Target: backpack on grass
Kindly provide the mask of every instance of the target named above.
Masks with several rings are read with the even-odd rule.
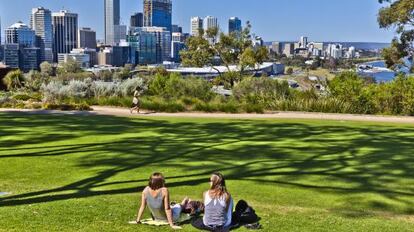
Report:
[[[232,215],[232,224],[245,225],[257,224],[258,228],[261,225],[257,223],[260,219],[257,215],[255,211],[252,207],[248,205],[246,201],[242,200],[240,200],[236,205],[235,210]],[[250,228],[253,229],[255,228]]]

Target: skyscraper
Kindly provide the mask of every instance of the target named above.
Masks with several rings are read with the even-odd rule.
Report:
[[[242,24],[241,20],[237,17],[231,17],[229,20],[229,33],[233,33],[233,32],[237,33],[241,33],[242,31]]]
[[[95,49],[97,44],[96,41],[96,32],[90,28],[82,28],[78,30],[78,41],[77,47],[80,48],[88,48]]]
[[[192,17],[191,20],[191,35],[194,36],[198,36],[199,34],[200,29],[204,28],[203,27],[203,19],[199,17]]]
[[[26,25],[19,21],[19,22],[16,23],[12,25],[5,30],[5,34],[6,38],[5,42],[8,44],[19,44],[20,46],[27,47],[34,47],[35,45],[36,38],[35,36],[35,32]]]
[[[144,8],[144,26],[147,27],[162,27],[166,28],[171,34],[172,28],[172,1],[170,0],[143,0]]]
[[[216,17],[210,16],[206,16],[208,17],[204,18],[203,23],[203,27],[205,31],[211,28],[217,28],[219,27],[218,23],[218,19]]]
[[[300,43],[299,41],[300,45],[300,48],[306,48],[308,43],[308,37],[302,36],[300,39]]]
[[[105,32],[105,44],[110,45],[116,44],[115,43],[115,25],[120,25],[120,0],[105,0],[104,3],[104,8],[105,14],[104,12]]]
[[[55,62],[58,62],[58,53],[70,53],[73,49],[77,47],[77,43],[78,21],[78,15],[75,13],[71,13],[63,9],[62,11],[52,14],[53,22],[53,26],[54,44],[53,48]]]
[[[37,45],[40,49],[40,57],[41,61],[46,61],[52,63],[53,61],[53,39],[52,18],[51,11],[42,7],[37,8],[33,8],[32,10],[30,26],[35,32],[37,41]]]
[[[39,48],[35,47],[36,39],[35,32],[26,25],[21,22],[17,22],[5,30],[6,34],[6,42],[7,46],[5,47],[6,51],[5,58],[5,63],[11,67],[18,68],[26,72],[34,69],[38,69],[40,61],[40,52]]]
[[[143,27],[143,13],[138,12],[138,13],[133,14],[130,19],[130,27]]]

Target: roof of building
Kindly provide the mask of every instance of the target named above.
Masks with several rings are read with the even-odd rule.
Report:
[[[16,23],[15,23],[9,27],[9,29],[16,28],[16,29],[19,28],[29,28],[27,25],[20,21]]]
[[[198,74],[212,73],[210,74],[224,73],[229,71],[239,71],[240,69],[239,67],[235,65],[231,65],[230,67],[229,65],[229,69],[225,66],[204,67],[200,68],[196,67],[180,67],[173,69],[167,69],[168,72],[189,73]],[[255,70],[263,70],[269,68],[271,68],[275,63],[270,62],[266,62],[260,65],[259,65],[257,69]],[[252,71],[255,69],[249,68],[247,68],[246,71]]]

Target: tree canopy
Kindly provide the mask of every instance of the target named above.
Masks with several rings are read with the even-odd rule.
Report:
[[[414,49],[413,45],[414,39],[414,0],[379,0],[381,4],[388,3],[388,5],[380,9],[378,17],[378,22],[381,28],[395,28],[400,38],[395,38],[392,43],[390,48],[384,49],[383,54],[384,58],[386,62],[389,67],[399,63],[401,58],[414,54]]]

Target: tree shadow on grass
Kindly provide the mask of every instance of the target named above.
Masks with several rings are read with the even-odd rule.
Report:
[[[414,156],[411,155],[414,147],[414,128],[402,127],[331,123],[298,123],[290,121],[262,120],[253,121],[245,120],[174,120],[140,118],[136,119],[106,116],[40,115],[14,113],[12,114],[0,114],[0,134],[11,138],[0,139],[0,161],[5,162],[10,159],[36,158],[80,155],[75,164],[79,169],[101,168],[95,174],[61,187],[48,189],[4,197],[0,197],[0,206],[14,206],[96,196],[132,193],[144,189],[142,183],[145,179],[132,180],[127,178],[115,181],[111,180],[115,175],[146,170],[148,167],[160,169],[171,168],[190,174],[168,176],[169,187],[193,186],[203,184],[210,173],[217,170],[224,172],[229,180],[241,180],[265,183],[271,185],[282,185],[322,192],[342,194],[371,193],[405,205],[408,213],[412,212],[412,201],[406,197],[414,197],[414,189],[406,183],[414,184]],[[96,142],[92,141],[88,142],[88,137],[97,136],[114,136],[114,141]],[[371,202],[370,209],[393,210],[383,202]],[[82,143],[54,145],[85,137]],[[125,133],[132,135],[126,138],[118,136]],[[139,187],[123,187],[135,183]]]

